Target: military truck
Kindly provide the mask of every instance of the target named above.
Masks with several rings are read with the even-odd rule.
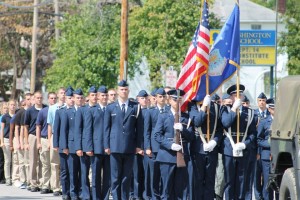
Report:
[[[271,144],[270,168],[269,185],[277,192],[279,192],[279,200],[299,200],[300,198],[300,122],[300,76],[290,76],[285,78],[284,78],[279,82],[278,87],[275,104],[275,113],[271,129],[270,146]]]

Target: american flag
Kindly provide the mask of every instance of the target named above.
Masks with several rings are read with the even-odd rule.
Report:
[[[176,87],[177,88],[184,90],[186,94],[183,98],[183,103],[180,110],[184,111],[187,107],[188,102],[195,98],[199,87],[201,78],[207,71],[209,63],[209,52],[210,34],[208,12],[208,8],[207,1],[205,0],[203,6],[202,13],[201,22],[199,22],[191,43],[190,45],[184,62],[177,82]]]

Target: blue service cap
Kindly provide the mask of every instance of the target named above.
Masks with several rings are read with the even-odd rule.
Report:
[[[91,93],[97,93],[97,91],[95,86],[91,86],[88,92]]]
[[[242,102],[250,102],[250,101],[246,95],[245,94],[242,100]]]
[[[165,88],[159,88],[158,90],[157,88],[155,95],[164,95],[162,96],[166,95],[166,93],[164,89]]]
[[[275,102],[274,98],[271,98],[266,100],[266,104],[267,104],[269,108],[274,108],[275,106]]]
[[[127,84],[126,80],[121,80],[118,84],[118,86],[123,87],[128,87],[128,82]]]
[[[222,100],[229,99],[230,99],[230,95],[226,93],[224,95],[223,93]]]
[[[105,87],[107,86],[102,85],[98,88],[97,92],[102,93],[107,93],[108,91],[109,90]]]
[[[158,89],[159,88],[155,88],[151,91],[150,95],[152,96],[155,96]]]
[[[65,93],[65,95],[71,97],[69,96],[73,96],[73,89],[71,86],[69,89],[68,87]]]
[[[141,90],[141,92],[140,90],[137,96],[138,97],[147,97],[148,95],[148,94],[145,90]]]
[[[231,86],[227,89],[227,94],[231,95],[232,94],[237,93],[237,85],[235,84]],[[244,92],[245,88],[245,86],[241,84],[239,86],[239,92],[242,93]]]
[[[266,95],[262,92],[262,94],[261,92],[257,98],[262,99],[267,99]]]
[[[82,95],[83,95],[83,92],[81,88],[76,89],[73,93],[73,94]]]
[[[167,93],[169,96],[173,98],[177,98],[177,90],[176,89],[172,89],[167,92]],[[186,93],[184,91],[179,89],[179,95],[180,97],[184,95]]]
[[[71,90],[74,91],[74,88],[73,90],[72,86],[69,85],[66,90],[67,92],[67,90]]]
[[[215,94],[212,95],[211,99],[212,101],[216,101],[220,100],[220,96],[219,95],[215,93]]]

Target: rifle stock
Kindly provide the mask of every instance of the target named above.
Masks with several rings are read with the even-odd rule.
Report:
[[[177,151],[177,167],[186,167],[186,163],[185,163],[183,151],[183,147],[181,143],[181,135],[179,130],[175,130],[175,134],[174,139],[175,139],[175,143],[180,145],[182,146],[182,150],[181,151]],[[180,91],[178,88],[177,93],[177,104],[175,112],[175,123],[179,123],[179,111],[180,113],[179,102]]]

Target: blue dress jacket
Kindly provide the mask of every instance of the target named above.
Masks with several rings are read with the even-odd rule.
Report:
[[[268,117],[264,119],[259,123],[257,131],[258,131],[257,140],[258,145],[261,150],[261,159],[266,160],[270,160],[270,146],[269,139],[271,132],[270,128],[273,120],[270,114]]]
[[[128,103],[128,107],[124,116],[118,101],[112,103],[107,106],[106,111],[104,117],[104,149],[110,148],[111,153],[121,153],[132,154],[136,153],[136,148],[142,148],[143,132],[143,123],[142,110],[137,103],[130,101]]]
[[[154,136],[156,141],[160,144],[160,148],[157,154],[156,160],[160,162],[171,163],[176,163],[177,159],[177,152],[172,150],[171,151],[171,146],[174,142],[174,138],[175,134],[174,127],[173,129],[175,118],[174,120],[174,116],[171,111],[170,109],[168,112],[163,113],[159,115],[155,129]],[[181,132],[183,151],[185,158],[189,159],[189,150],[188,143],[193,140],[194,140],[195,137],[192,125],[188,127],[187,128],[188,120],[188,114],[184,113],[181,113],[181,116],[179,121],[183,124],[183,129]]]

